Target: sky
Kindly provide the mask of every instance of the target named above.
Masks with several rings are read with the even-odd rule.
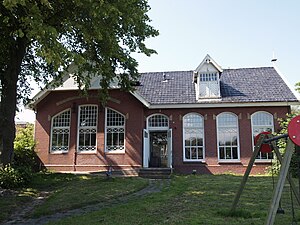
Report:
[[[272,66],[271,60],[274,56],[277,60],[275,65],[293,87],[300,79],[298,65],[300,57],[300,1],[296,0],[205,0],[148,0],[151,10],[147,13],[152,20],[150,24],[160,31],[160,35],[145,42],[148,47],[156,50],[158,53],[149,57],[136,53],[132,56],[138,60],[140,72],[172,71],[194,70],[200,63],[208,53],[223,69],[234,68],[243,68]],[[26,110],[17,114],[16,121],[34,122],[34,113]],[[35,90],[34,94],[39,90]]]

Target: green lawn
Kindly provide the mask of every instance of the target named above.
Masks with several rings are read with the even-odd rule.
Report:
[[[169,185],[166,181],[161,192],[153,193],[141,197],[137,197],[102,207],[97,211],[63,219],[49,224],[105,224],[190,224],[221,225],[226,224],[231,225],[238,224],[245,225],[249,224],[258,225],[264,224],[273,192],[272,177],[268,176],[251,176],[248,181],[239,203],[237,212],[235,216],[229,216],[229,212],[233,199],[243,176],[225,175],[192,175],[184,176],[173,175]],[[4,199],[0,204],[0,219],[4,219],[10,211],[15,209],[16,205],[31,199],[30,195],[35,196],[42,191],[50,191],[50,197],[32,212],[31,217],[37,217],[80,207],[101,202],[108,202],[113,199],[135,192],[147,186],[148,180],[139,178],[114,178],[110,180],[97,176],[78,176],[67,174],[48,174],[35,177],[30,189],[19,190],[21,195]],[[289,186],[285,184],[282,205],[286,213],[277,215],[275,224],[292,224],[291,200]],[[294,198],[293,203],[295,207],[295,217],[300,225],[300,208]]]

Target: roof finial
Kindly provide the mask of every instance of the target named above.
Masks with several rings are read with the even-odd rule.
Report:
[[[273,50],[273,54],[271,62],[274,64],[277,60],[277,58],[275,56],[275,52]]]

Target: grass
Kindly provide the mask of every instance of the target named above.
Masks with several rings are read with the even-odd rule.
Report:
[[[61,174],[49,173],[47,174],[37,174],[34,178],[30,185],[30,188],[19,189],[14,191],[15,194],[8,195],[1,197],[0,206],[0,222],[5,220],[9,215],[26,202],[29,203],[33,201],[33,197],[37,197],[43,192],[49,192],[49,196],[43,204],[33,210],[33,212],[27,217],[38,217],[85,206],[90,204],[94,204],[98,202],[104,201],[134,192],[144,188],[148,184],[147,180],[139,178],[113,178],[108,180],[106,177],[99,176],[85,175]]]
[[[268,210],[273,195],[272,178],[269,176],[250,176],[244,191],[239,202],[237,210],[233,213],[229,211],[234,197],[242,178],[241,176],[227,175],[198,175],[178,176],[174,175],[171,180],[170,185],[165,185],[161,192],[154,193],[138,198],[133,199],[108,206],[97,211],[63,219],[49,224],[126,224],[175,224],[236,225],[260,225],[265,223]],[[2,218],[6,216],[10,210],[14,209],[19,202],[30,200],[30,196],[34,196],[43,191],[50,191],[51,195],[44,203],[34,210],[31,216],[37,217],[83,206],[100,202],[106,202],[111,199],[134,192],[144,187],[148,184],[147,180],[136,178],[114,178],[110,180],[97,176],[78,176],[67,174],[49,174],[47,175],[39,175],[33,180],[31,189],[20,190],[20,194],[12,199],[7,199],[0,203],[0,214]],[[275,224],[292,224],[291,200],[290,197],[289,186],[285,185],[282,200],[282,206],[285,210],[285,214],[277,214]],[[300,222],[300,208],[294,198],[293,203],[295,207],[295,216],[299,225]],[[6,215],[2,210],[4,204],[8,204]]]
[[[187,176],[173,176],[170,187],[165,187],[162,192],[152,194],[143,198],[114,206],[84,215],[68,218],[49,224],[125,224],[191,224],[216,225],[225,224],[232,225],[243,224],[260,225],[265,223],[266,218],[272,194],[272,178],[267,176],[262,176],[250,177],[239,203],[238,208],[234,214],[230,214],[230,209],[232,202],[241,180],[242,176],[224,175],[195,175],[191,175]],[[283,203],[286,214],[276,215],[276,224],[292,224],[291,206],[288,187],[284,189]],[[299,207],[294,200],[296,208],[296,216],[299,221]]]

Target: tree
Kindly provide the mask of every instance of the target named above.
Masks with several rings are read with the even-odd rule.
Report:
[[[300,94],[300,82],[298,82],[294,85],[296,86],[296,92],[297,90]]]
[[[76,65],[75,77],[80,87],[88,88],[91,76],[101,76],[102,97],[107,95],[110,82],[117,78],[121,88],[125,90],[132,90],[132,81],[136,81],[138,77],[136,60],[131,55],[132,51],[150,55],[156,52],[146,47],[145,42],[146,38],[157,36],[159,32],[149,25],[150,19],[147,14],[150,8],[146,0],[10,0],[2,0],[0,4],[0,90],[1,99],[0,112],[0,141],[2,148],[1,160],[4,165],[11,162],[13,155],[13,141],[15,137],[15,128],[14,119],[18,101],[27,99],[30,92],[29,82],[33,80],[43,85],[56,85],[60,83],[63,75],[63,71],[67,70],[71,64]]]

